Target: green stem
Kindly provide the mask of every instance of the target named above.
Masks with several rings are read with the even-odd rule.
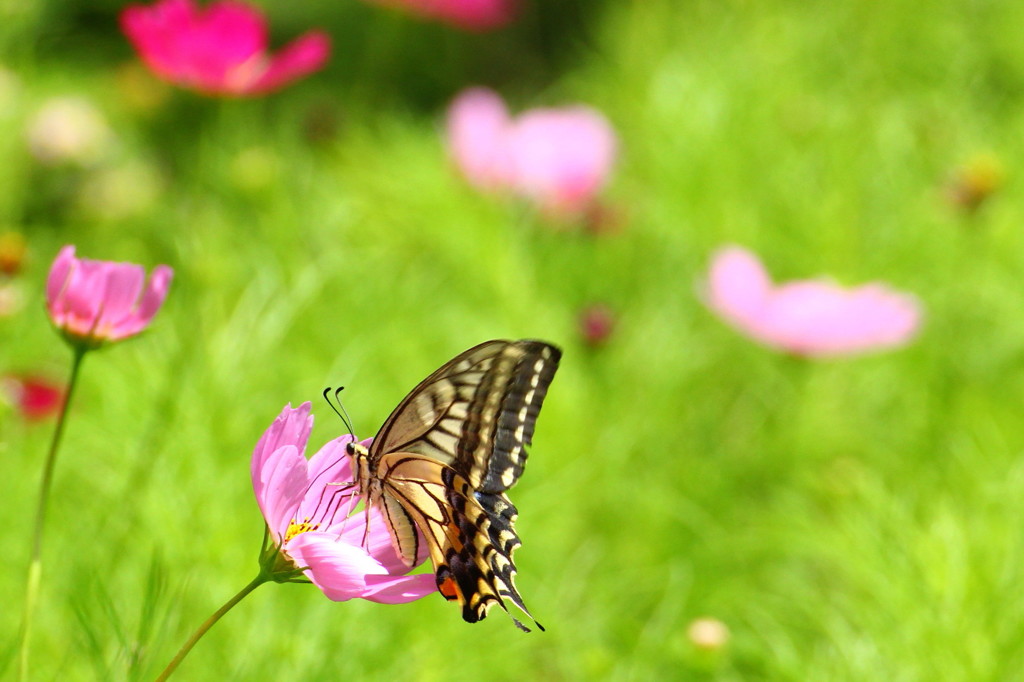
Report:
[[[75,347],[71,369],[66,391],[44,467],[34,523],[32,549],[27,579],[25,604],[23,614],[19,658],[19,679],[23,681],[28,678],[31,630],[33,616],[41,582],[42,569],[41,558],[42,542],[46,513],[59,445],[63,434],[69,407],[86,349],[82,347]]]
[[[225,614],[258,586],[270,579],[262,570],[259,575],[254,579],[205,621],[192,635],[181,648],[177,654],[158,677],[156,682],[162,682],[168,679],[202,636]]]

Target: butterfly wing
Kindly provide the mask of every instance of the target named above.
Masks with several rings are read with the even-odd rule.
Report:
[[[369,455],[371,468],[376,467],[381,454],[398,451],[424,455],[451,466],[466,477],[475,490],[506,491],[520,477],[526,457],[525,447],[531,443],[536,418],[561,355],[557,347],[538,341],[508,341],[496,340],[483,343],[460,354],[422,381],[391,414],[374,440]]]
[[[471,622],[482,620],[492,605],[497,604],[509,612],[503,600],[508,599],[532,619],[514,583],[515,569],[512,553],[521,543],[513,527],[517,511],[504,493],[475,493],[469,483],[452,468],[432,459],[409,453],[390,453],[382,456],[380,465],[387,470],[382,496],[385,506],[396,505],[402,508],[422,531],[435,567],[438,589],[446,599],[460,601],[464,620]],[[522,630],[530,630],[513,616],[512,621]]]
[[[517,511],[504,493],[522,473],[537,416],[560,357],[560,350],[548,343],[529,341],[489,341],[463,352],[420,383],[392,413],[373,442],[368,455],[370,468],[382,483],[381,501],[396,547],[407,563],[414,560],[417,544],[415,529],[401,517],[398,508],[421,530],[430,550],[440,591],[447,598],[461,602],[464,620],[475,622],[483,618],[490,606],[507,598],[529,615],[513,583],[515,569],[511,552],[521,544],[513,526]]]

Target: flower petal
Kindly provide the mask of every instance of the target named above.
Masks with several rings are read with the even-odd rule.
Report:
[[[173,276],[173,269],[165,265],[155,267],[150,277],[149,282],[137,306],[129,315],[122,319],[112,331],[112,338],[122,338],[138,333],[147,327],[162,305],[167,295]]]
[[[324,593],[327,597],[335,601],[344,601],[354,598],[363,598],[384,603],[403,603],[420,598],[436,590],[432,576],[405,576],[395,577],[389,576],[383,567],[361,548],[342,541],[327,533],[309,532],[295,536],[284,549],[298,566],[308,567],[306,574]],[[373,580],[368,576],[379,576]],[[429,590],[426,584],[429,580]]]
[[[298,514],[299,506],[308,488],[308,467],[304,452],[313,422],[310,403],[306,402],[294,409],[288,404],[261,437],[254,451],[251,463],[251,477],[257,501],[268,525],[279,539],[283,536],[292,517]]]
[[[75,246],[66,244],[59,252],[52,265],[47,280],[46,287],[47,307],[52,318],[64,314],[62,302],[72,267],[76,261],[75,254]]]
[[[106,279],[105,294],[96,331],[98,335],[110,338],[121,338],[114,335],[113,330],[125,320],[133,315],[145,281],[145,271],[142,266],[125,263],[110,263],[105,272]]]
[[[203,93],[225,95],[262,94],[321,67],[327,56],[327,38],[323,33],[307,34],[273,60],[268,55],[268,29],[266,20],[260,11],[244,3],[233,0],[218,0],[202,8],[189,0],[159,0],[150,6],[130,6],[121,13],[120,22],[123,31],[148,67],[164,79]]]
[[[709,277],[709,306],[740,331],[767,345],[800,355],[819,357],[849,354],[891,347],[905,343],[913,336],[919,326],[920,306],[913,296],[894,291],[883,285],[873,284],[848,289],[824,279],[794,281],[774,287],[757,257],[743,249],[733,247],[720,251],[714,258]]]
[[[344,448],[351,440],[351,436],[345,435],[324,445],[309,461],[307,490],[296,515],[302,521],[308,520],[322,530],[327,530],[345,520],[360,500],[358,493],[353,484],[350,460]]]
[[[268,526],[278,542],[284,538],[292,520],[303,521],[296,515],[307,489],[307,461],[293,445],[286,445],[267,456],[253,480],[253,487],[256,498]]]
[[[608,121],[597,111],[588,107],[575,106],[556,109],[536,109],[525,113],[514,124],[508,144],[514,159],[516,187],[521,194],[546,209],[558,212],[577,212],[586,208],[607,181],[616,156],[616,137]]]
[[[450,154],[461,172],[469,183],[482,190],[500,190],[510,186],[514,172],[507,139],[511,121],[504,103],[499,95],[487,88],[471,88],[461,93],[450,105],[447,117],[447,137]]]
[[[303,455],[313,424],[313,417],[311,413],[311,403],[307,401],[296,408],[292,408],[289,402],[260,438],[254,450],[252,462],[252,472],[255,477],[258,468],[262,465],[263,458],[268,457],[279,448],[288,444],[294,445]]]
[[[411,575],[401,576],[367,575],[366,579],[366,586],[367,592],[365,598],[371,601],[388,604],[394,604],[411,602],[438,591],[435,575],[428,573]]]
[[[264,94],[278,89],[290,82],[310,74],[322,68],[330,56],[331,44],[329,36],[321,31],[311,31],[296,39],[272,58],[264,73],[246,90],[245,94]]]

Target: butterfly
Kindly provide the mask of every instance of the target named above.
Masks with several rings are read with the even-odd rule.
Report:
[[[352,441],[345,450],[353,463],[354,483],[369,508],[377,507],[388,526],[395,551],[410,569],[418,560],[421,538],[427,544],[439,591],[448,601],[459,601],[466,622],[481,621],[494,604],[499,604],[521,630],[530,631],[508,610],[507,598],[536,623],[514,585],[515,567],[511,554],[521,543],[514,526],[518,511],[505,494],[522,473],[539,411],[562,353],[552,344],[534,340],[490,340],[460,353],[417,385],[390,415],[368,448]]]

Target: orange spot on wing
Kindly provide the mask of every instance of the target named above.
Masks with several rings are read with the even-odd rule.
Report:
[[[458,593],[455,581],[451,578],[446,578],[438,587],[439,591],[446,599],[450,601],[458,599]]]

